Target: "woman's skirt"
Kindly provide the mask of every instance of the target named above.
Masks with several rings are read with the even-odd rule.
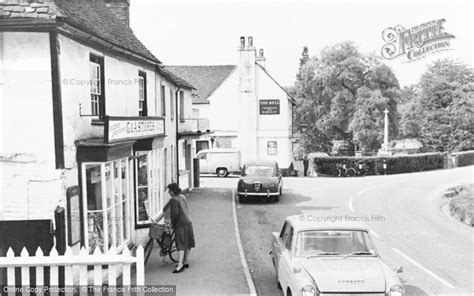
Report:
[[[190,224],[181,225],[176,227],[175,230],[175,239],[176,247],[178,251],[190,249],[195,247],[195,242],[192,223],[188,223]]]

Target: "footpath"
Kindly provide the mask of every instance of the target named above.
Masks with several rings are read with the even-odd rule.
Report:
[[[187,198],[193,222],[196,244],[196,248],[192,249],[188,260],[190,267],[177,274],[171,274],[176,265],[167,256],[165,264],[159,254],[159,246],[155,243],[149,259],[145,267],[145,285],[176,285],[177,295],[249,295],[249,289],[240,257],[234,229],[232,201],[232,191],[223,189],[206,189],[198,188],[187,194]]]

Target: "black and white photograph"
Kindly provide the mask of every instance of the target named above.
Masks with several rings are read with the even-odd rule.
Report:
[[[474,3],[470,0],[254,0],[0,0],[0,295],[158,295],[383,296],[474,295]]]

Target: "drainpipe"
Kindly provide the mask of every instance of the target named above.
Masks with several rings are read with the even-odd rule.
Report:
[[[180,89],[179,85],[177,89],[175,92],[175,114],[176,134],[176,143],[175,147],[176,153],[176,164],[177,180],[176,182],[179,186],[179,131],[178,133],[179,129],[178,108],[178,96]]]

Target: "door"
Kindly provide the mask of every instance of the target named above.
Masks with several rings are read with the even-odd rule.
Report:
[[[185,147],[185,168],[188,172],[189,170],[188,187],[191,188],[192,188],[192,184],[193,178],[192,179],[193,174],[192,169],[192,158],[191,153],[192,149],[191,148],[191,144],[187,144]]]
[[[5,257],[9,248],[11,248],[18,257],[24,246],[30,254],[34,254],[39,246],[43,251],[45,256],[49,256],[50,251],[54,245],[54,237],[53,224],[52,220],[11,220],[7,221],[0,221],[0,257]],[[0,269],[0,287],[6,283],[6,270],[1,268]],[[36,281],[36,274],[34,268],[30,268],[30,282],[35,283]],[[49,267],[46,267],[44,273],[44,279],[47,283],[49,280]],[[16,268],[15,270],[17,285],[19,285],[20,273],[20,268]],[[42,285],[45,283],[38,283],[38,285]]]
[[[209,149],[209,142],[207,141],[196,141],[196,153],[197,153],[202,150],[207,149]]]
[[[198,162],[200,162],[199,167],[200,165],[200,173],[210,173],[209,169],[210,165],[209,159],[210,153],[201,153],[198,157],[200,161]]]
[[[291,268],[291,255],[293,236],[293,227],[287,222],[282,232],[283,236],[280,236],[280,251],[281,249],[280,257],[278,261],[278,270],[279,280],[281,285],[286,292],[288,286],[291,286],[291,278],[293,275]],[[294,293],[296,291],[291,291]]]

